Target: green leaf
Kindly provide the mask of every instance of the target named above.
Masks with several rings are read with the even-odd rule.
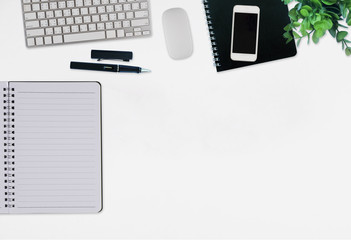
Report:
[[[299,3],[297,6],[297,10],[299,11],[302,7],[302,3]]]
[[[298,46],[299,46],[301,42],[302,38],[300,38],[299,40],[298,38],[297,45]]]
[[[344,40],[344,39],[348,34],[348,32],[344,31],[340,31],[342,32],[338,32],[337,37],[337,42],[340,42]]]
[[[295,8],[289,11],[289,17],[292,19],[290,20],[297,21],[298,19],[298,14]]]
[[[345,49],[345,52],[347,56],[350,56],[351,54],[351,47],[349,47]]]
[[[301,24],[302,23],[296,22],[293,23],[294,27],[299,27]]]
[[[351,11],[349,11],[349,13],[346,19],[346,24],[347,22],[348,26],[351,26]]]
[[[304,9],[308,11],[308,12],[312,12],[314,10],[308,5],[306,5],[301,8]]]
[[[348,27],[339,23],[338,22],[338,26],[344,28],[346,28],[347,30]]]
[[[336,4],[338,0],[322,0],[322,2],[326,5],[330,6]]]
[[[319,40],[319,38],[317,32],[315,31],[312,37],[313,42],[316,44],[318,44]]]
[[[328,14],[331,15],[334,20],[340,20],[340,19],[339,15],[334,12],[331,11],[327,11]]]
[[[291,25],[292,24],[289,24],[285,26],[284,29],[286,32],[291,31],[292,30]]]
[[[324,36],[326,32],[325,30],[316,30],[317,37],[320,38]]]
[[[333,25],[332,21],[328,19],[329,20],[324,19],[324,20],[319,21],[314,24],[314,28],[317,30],[328,30],[332,28],[333,26]]]
[[[318,0],[311,0],[311,3],[317,8],[322,8],[322,5],[320,1]]]
[[[330,35],[334,38],[336,37],[336,30],[337,29],[333,28],[329,30]]]
[[[309,16],[309,12],[305,9],[301,9],[300,12],[300,14],[304,17],[308,17]]]
[[[293,36],[297,39],[301,38],[301,37],[297,32],[293,31]]]
[[[340,11],[343,17],[346,18],[347,12],[347,7],[344,5],[345,4],[341,2],[339,5],[340,5]]]
[[[287,39],[292,38],[292,36],[290,32],[285,32],[283,35],[283,37]]]

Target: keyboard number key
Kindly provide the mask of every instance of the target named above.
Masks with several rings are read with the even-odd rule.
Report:
[[[66,8],[66,2],[64,1],[60,1],[62,2],[58,2],[58,6],[61,10],[62,9]]]

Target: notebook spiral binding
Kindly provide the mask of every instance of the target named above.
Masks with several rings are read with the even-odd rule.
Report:
[[[217,44],[213,26],[212,27],[211,14],[209,9],[208,0],[203,0],[203,2],[205,10],[206,18],[210,36],[211,44],[212,48],[214,65],[217,67],[221,67],[220,60],[218,52]]]
[[[4,153],[3,157],[4,161],[5,178],[4,182],[5,198],[5,208],[15,208],[15,142],[14,144],[15,136],[15,106],[14,108],[15,99],[14,88],[3,88],[3,107],[4,111],[3,115],[4,137]]]

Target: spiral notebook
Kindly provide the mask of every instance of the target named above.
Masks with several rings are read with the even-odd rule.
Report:
[[[3,158],[0,164],[0,213],[96,213],[102,209],[102,177],[101,168],[102,164],[101,137],[101,92],[99,83],[95,82],[0,82],[2,94],[3,124],[1,135]]]
[[[288,9],[281,0],[203,0],[204,5],[207,18],[209,31],[212,44],[214,60],[217,71],[219,72],[242,67],[266,62],[286,58],[291,57],[296,55],[296,46],[294,40],[287,44],[283,36],[284,32],[284,28],[290,21],[288,14]],[[231,48],[232,29],[233,9],[235,5],[249,5],[258,6],[260,9],[260,22],[258,46],[258,56],[256,62],[251,62],[233,61],[230,56]]]

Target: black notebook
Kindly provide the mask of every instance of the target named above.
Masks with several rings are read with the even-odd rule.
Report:
[[[101,137],[101,95],[100,84],[96,82],[0,82],[2,94],[2,104],[3,114],[2,122],[3,130],[0,134],[3,158],[0,164],[0,213],[98,213],[102,208],[102,173],[101,168],[102,164]]]
[[[286,45],[286,40],[283,36],[284,32],[284,27],[291,22],[288,15],[288,9],[281,0],[205,0],[203,1],[207,18],[212,45],[215,64],[218,72],[237,68],[266,62],[294,56],[296,55],[296,46],[294,40],[287,44]],[[249,5],[258,6],[260,9],[260,21],[259,28],[258,49],[257,60],[254,62],[232,61],[231,56],[232,29],[233,11],[234,5]]]

